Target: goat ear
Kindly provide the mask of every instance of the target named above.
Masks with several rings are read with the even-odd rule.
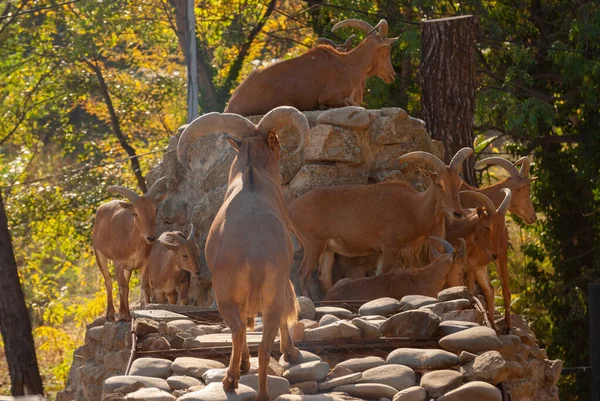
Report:
[[[240,141],[228,136],[227,138],[226,138],[228,142],[236,152],[239,152],[241,145],[241,141]]]
[[[277,135],[273,132],[269,132],[267,137],[267,141],[268,145],[277,155],[281,148]]]
[[[164,233],[159,237],[158,241],[164,246],[170,250],[171,250],[175,251],[177,248],[181,246],[181,242],[179,241],[175,238],[169,233]]]
[[[121,201],[119,201],[119,206],[124,209],[133,209],[133,207],[132,203]]]
[[[478,218],[482,218],[484,215],[484,209],[481,205],[477,205],[476,210],[478,217]]]

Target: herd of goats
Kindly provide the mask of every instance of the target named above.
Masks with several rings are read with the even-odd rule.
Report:
[[[263,316],[263,337],[259,350],[259,401],[268,400],[266,375],[271,346],[279,330],[281,350],[286,360],[294,361],[300,358],[287,329],[297,318],[297,298],[289,275],[294,253],[292,232],[305,251],[298,275],[302,292],[307,295],[307,282],[316,268],[327,300],[367,300],[416,294],[435,296],[446,286],[466,285],[473,293],[477,281],[485,297],[489,322],[494,325],[494,292],[487,273],[488,263],[496,263],[503,289],[506,327],[510,328],[510,292],[508,286],[506,211],[511,211],[530,224],[537,220],[530,196],[529,159],[525,157],[513,163],[498,156],[482,160],[476,165],[496,164],[506,169],[511,176],[482,190],[465,184],[459,174],[464,161],[473,155],[472,148],[462,148],[447,165],[433,154],[417,151],[399,157],[400,165],[416,163],[431,184],[421,193],[405,182],[390,181],[369,185],[317,187],[286,205],[282,191],[279,164],[281,147],[278,135],[293,132],[281,128],[292,125],[300,137],[296,155],[310,143],[310,124],[301,111],[361,104],[367,77],[376,75],[390,83],[395,76],[390,59],[390,46],[398,38],[387,38],[388,24],[383,19],[374,27],[361,20],[344,20],[332,28],[352,27],[365,31],[365,39],[354,49],[324,41],[304,54],[251,73],[234,92],[225,113],[208,113],[191,122],[180,135],[177,151],[178,161],[190,170],[188,154],[194,143],[207,134],[222,132],[237,153],[231,165],[225,199],[210,228],[205,247],[206,262],[212,274],[212,284],[221,317],[232,331],[233,350],[229,368],[223,383],[226,390],[237,388],[240,372],[249,369],[249,355],[245,334],[257,313]],[[190,274],[199,275],[199,253],[192,226],[187,236],[181,232],[165,232],[156,240],[156,207],[166,196],[166,177],[162,177],[142,196],[125,187],[110,186],[108,192],[126,197],[129,202],[115,200],[102,204],[97,211],[93,232],[93,245],[97,262],[105,280],[107,295],[106,319],[115,319],[108,259],[114,262],[120,297],[119,320],[130,320],[128,295],[131,270],[141,269],[142,299],[148,303],[152,293],[158,302],[186,303]],[[379,254],[376,276],[332,282],[334,254],[349,256]],[[265,114],[257,125],[243,116]]]

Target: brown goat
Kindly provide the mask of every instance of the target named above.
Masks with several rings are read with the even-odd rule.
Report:
[[[167,194],[159,196],[159,192],[166,186],[167,178],[163,177],[156,181],[144,196],[140,196],[128,188],[117,186],[108,186],[108,192],[121,195],[128,198],[130,202],[113,200],[99,206],[97,211],[93,229],[92,242],[97,263],[104,278],[107,295],[107,308],[105,316],[106,320],[113,320],[115,311],[112,296],[112,282],[108,268],[108,260],[112,260],[114,264],[116,277],[118,282],[120,303],[119,310],[119,320],[131,321],[128,299],[130,273],[136,269],[144,268],[155,237],[156,215],[157,204],[164,200]]]
[[[230,169],[228,187],[224,201],[213,222],[208,235],[205,250],[206,259],[212,275],[212,283],[221,317],[232,331],[233,349],[227,374],[223,381],[224,388],[228,391],[237,388],[241,370],[246,373],[250,369],[249,353],[246,341],[246,325],[251,326],[256,314],[261,313],[263,321],[263,335],[259,350],[259,388],[258,401],[270,400],[267,389],[267,369],[269,362],[271,346],[279,328],[281,339],[281,350],[286,360],[296,361],[300,355],[289,334],[288,323],[297,319],[297,303],[293,286],[290,280],[290,268],[294,254],[290,231],[290,224],[281,186],[281,180],[279,168],[280,144],[276,134],[287,124],[291,124],[300,132],[301,138],[296,154],[305,147],[309,139],[310,129],[306,117],[293,107],[278,107],[264,116],[257,126],[242,116],[231,114],[210,113],[195,120],[184,130],[179,141],[177,152],[178,159],[184,166],[189,168],[187,157],[191,145],[202,136],[214,132],[225,132],[229,134],[228,141],[237,152]]]
[[[182,305],[188,305],[188,292],[190,281],[190,274],[200,276],[199,255],[198,246],[194,239],[194,232],[193,225],[190,225],[190,232],[187,238],[181,231],[164,232],[153,245],[148,258],[147,266],[141,275],[144,302],[149,304],[152,291],[157,302],[173,304],[178,303]]]
[[[462,182],[458,172],[464,160],[474,152],[471,148],[462,148],[454,157],[449,166],[432,154],[424,152],[413,152],[400,157],[399,162],[423,162],[435,171],[429,174],[433,182],[425,192],[418,192],[405,182],[384,182],[371,185],[338,186],[315,188],[292,202],[289,206],[292,229],[304,249],[304,256],[299,271],[299,278],[303,293],[308,296],[306,282],[312,271],[319,266],[320,280],[325,291],[332,287],[332,267],[335,253],[347,256],[362,256],[381,252],[377,265],[378,274],[387,272],[396,266],[396,257],[402,249],[408,254],[414,254],[431,235],[444,236],[444,215],[460,218],[463,212],[459,199],[459,189]]]
[[[470,212],[465,219],[447,222],[447,240],[455,246],[460,238],[464,238],[467,244],[468,251],[467,256],[468,263],[467,274],[468,279],[467,286],[471,293],[475,294],[475,280],[479,284],[484,294],[486,302],[488,318],[494,327],[494,289],[488,277],[487,267],[492,261],[496,264],[502,287],[505,309],[505,320],[507,328],[511,328],[511,321],[510,304],[511,298],[508,280],[507,254],[508,250],[508,236],[505,221],[505,215],[511,201],[511,191],[505,187],[502,191],[505,196],[500,206],[496,207],[489,198],[479,192],[471,191],[465,191],[461,192],[465,199],[469,198],[478,205],[475,209],[466,209]]]
[[[395,78],[395,74],[390,57],[390,46],[399,38],[387,38],[388,24],[382,19],[375,28],[361,20],[345,20],[335,25],[332,30],[348,27],[354,27],[370,33],[364,41],[348,53],[341,53],[326,45],[321,45],[297,57],[279,62],[260,70],[253,71],[234,91],[225,112],[239,114],[245,116],[263,114],[276,107],[284,105],[295,107],[300,110],[314,110],[321,107],[361,106],[364,84],[368,74],[380,76],[386,83],[392,83]]]
[[[397,268],[378,276],[355,279],[342,279],[329,289],[325,297],[325,301],[336,300],[372,300],[383,297],[388,297],[399,299],[407,295],[420,295],[436,297],[446,284],[451,287],[463,285],[463,276],[466,269],[465,256],[465,243],[463,239],[460,248],[456,253],[452,247],[447,241],[434,237],[430,237],[443,242],[446,253],[438,257],[427,266],[420,268]],[[435,248],[430,249],[435,253]]]
[[[521,218],[528,224],[533,224],[537,219],[536,213],[531,198],[531,182],[535,180],[535,177],[530,177],[530,159],[527,157],[523,157],[514,164],[504,158],[498,157],[491,157],[479,161],[476,165],[477,168],[486,165],[492,164],[500,166],[510,173],[510,177],[492,185],[484,188],[474,188],[465,183],[460,190],[471,190],[482,193],[486,196],[498,207],[502,202],[505,196],[501,189],[508,188],[512,194],[512,199],[508,210]],[[461,199],[462,206],[466,208],[475,208],[477,204],[475,199]],[[520,171],[514,166],[521,165]]]

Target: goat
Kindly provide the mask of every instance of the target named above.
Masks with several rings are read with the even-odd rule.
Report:
[[[153,245],[149,255],[147,265],[141,275],[144,303],[150,303],[150,293],[153,292],[157,302],[164,303],[168,300],[168,304],[174,304],[178,302],[182,305],[188,305],[188,292],[190,280],[190,274],[200,276],[199,255],[198,246],[194,239],[194,227],[190,224],[190,231],[187,239],[181,231],[164,232]]]
[[[406,154],[399,158],[399,162],[423,162],[435,171],[427,173],[433,182],[426,191],[419,193],[406,182],[383,182],[370,185],[338,186],[315,188],[293,201],[289,206],[292,229],[304,249],[304,256],[298,273],[303,294],[309,296],[306,283],[311,272],[319,265],[321,283],[326,291],[333,285],[331,272],[335,253],[347,256],[362,256],[381,252],[377,265],[378,274],[387,272],[395,266],[396,258],[400,251],[409,248],[418,249],[430,235],[444,236],[444,215],[449,214],[459,219],[464,213],[459,200],[459,189],[462,182],[458,172],[464,160],[473,154],[472,148],[464,148],[458,151],[448,166],[433,154],[419,151]]]
[[[488,264],[492,262],[496,264],[502,286],[505,309],[505,319],[507,328],[511,328],[510,298],[511,298],[508,280],[507,253],[508,249],[508,235],[505,223],[505,215],[511,202],[512,195],[510,189],[503,188],[504,197],[498,209],[488,197],[479,192],[467,190],[460,193],[466,198],[471,198],[471,202],[478,204],[476,209],[466,209],[470,212],[465,219],[447,222],[447,240],[455,246],[460,238],[464,238],[467,244],[468,251],[467,256],[468,265],[467,272],[467,286],[470,292],[475,294],[475,279],[483,291],[486,302],[487,313],[490,323],[494,328],[494,290],[488,277],[487,268]]]
[[[325,301],[338,300],[372,300],[383,297],[388,297],[399,299],[406,295],[420,295],[436,297],[446,284],[450,286],[462,286],[464,273],[466,266],[464,259],[466,254],[465,241],[461,240],[461,248],[456,252],[450,243],[437,237],[430,237],[443,243],[446,253],[438,257],[427,266],[420,268],[397,268],[378,276],[355,279],[343,279],[335,283],[333,287],[329,289],[325,297]],[[431,248],[433,253],[438,252]]]
[[[234,91],[224,112],[234,113],[246,116],[263,114],[276,107],[284,105],[295,107],[300,110],[312,110],[322,107],[360,106],[363,99],[363,87],[368,74],[380,76],[387,84],[394,82],[395,74],[390,57],[390,46],[399,38],[388,38],[388,23],[383,19],[374,27],[364,21],[356,20],[344,20],[333,26],[332,31],[345,27],[355,27],[369,33],[366,39],[354,49],[347,53],[341,53],[326,45],[320,45],[295,58],[278,62],[261,70],[253,71]]]
[[[475,167],[479,167],[492,164],[500,166],[510,173],[510,177],[492,185],[484,188],[478,189],[470,186],[466,183],[463,184],[462,190],[471,190],[479,192],[486,196],[498,207],[502,202],[505,196],[501,190],[505,188],[510,189],[512,195],[512,199],[508,210],[521,218],[528,224],[532,224],[537,220],[536,213],[531,198],[531,182],[535,180],[535,177],[530,177],[530,159],[527,157],[522,157],[514,164],[504,158],[498,157],[491,157],[479,161]],[[473,208],[477,206],[476,200],[472,199],[461,199],[462,205],[467,208]],[[520,171],[514,166],[521,165]]]
[[[118,320],[131,321],[128,299],[130,275],[132,271],[140,268],[144,269],[152,244],[155,239],[156,213],[157,205],[165,199],[168,194],[158,195],[167,182],[167,178],[163,177],[156,181],[144,196],[140,196],[128,188],[117,186],[111,186],[107,189],[109,193],[118,194],[128,198],[130,202],[113,200],[103,204],[98,207],[92,233],[92,243],[97,263],[104,278],[107,295],[107,307],[105,316],[106,320],[113,320],[115,312],[112,296],[112,282],[108,267],[108,260],[112,260],[115,267],[115,274],[118,282],[120,303]]]
[[[323,38],[321,37],[316,40],[316,43],[322,45],[327,45],[333,48],[339,52],[341,53],[345,53],[349,51],[350,51],[352,44],[353,41],[356,36],[354,33],[347,38],[345,42],[341,44],[337,44],[333,41],[327,38]]]
[[[206,260],[212,275],[212,283],[220,314],[232,332],[233,350],[227,374],[223,381],[225,390],[230,391],[237,388],[241,370],[246,374],[250,368],[249,353],[246,341],[246,326],[252,326],[254,317],[258,313],[262,313],[263,325],[263,335],[259,350],[259,388],[258,401],[269,400],[267,388],[267,369],[269,362],[271,346],[279,328],[281,337],[281,350],[286,361],[297,361],[300,355],[289,334],[288,325],[297,319],[297,303],[293,286],[290,280],[290,271],[294,250],[291,238],[289,219],[282,190],[279,167],[280,143],[276,133],[283,133],[282,128],[288,124],[300,131],[300,143],[294,154],[302,150],[309,141],[310,130],[307,118],[293,107],[278,107],[264,116],[257,126],[240,115],[212,113],[202,116],[192,122],[183,132],[178,144],[177,155],[180,162],[189,169],[187,157],[191,145],[202,136],[214,132],[228,132],[228,142],[237,152],[231,166],[225,199],[210,228],[205,247]]]

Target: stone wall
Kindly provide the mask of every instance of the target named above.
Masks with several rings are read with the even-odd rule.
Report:
[[[368,110],[358,107],[347,107],[339,109],[305,112],[311,127],[310,145],[300,155],[290,156],[299,143],[299,135],[293,127],[285,127],[279,136],[282,146],[280,166],[284,194],[288,202],[315,187],[337,185],[374,183],[392,179],[407,179],[417,188],[424,188],[423,179],[413,167],[401,170],[397,160],[403,154],[418,150],[428,151],[443,159],[441,143],[433,140],[425,129],[423,121],[412,118],[401,108],[387,108],[379,110]],[[157,222],[158,233],[174,230],[185,230],[190,221],[194,224],[199,245],[202,276],[200,280],[193,280],[190,290],[190,301],[198,305],[210,305],[210,275],[204,257],[204,245],[209,228],[223,200],[227,185],[228,174],[235,152],[228,144],[223,134],[215,133],[202,138],[195,144],[190,153],[191,171],[185,172],[176,157],[178,135],[172,137],[163,161],[148,175],[151,182],[162,176],[169,177],[169,197],[160,205]],[[371,257],[349,259],[337,255],[334,270],[334,279],[342,277],[361,277],[375,269],[375,259]],[[301,249],[296,255],[291,277],[295,281],[295,272],[303,256]],[[317,287],[311,289],[317,298],[323,295]],[[256,124],[262,116],[249,117]]]

